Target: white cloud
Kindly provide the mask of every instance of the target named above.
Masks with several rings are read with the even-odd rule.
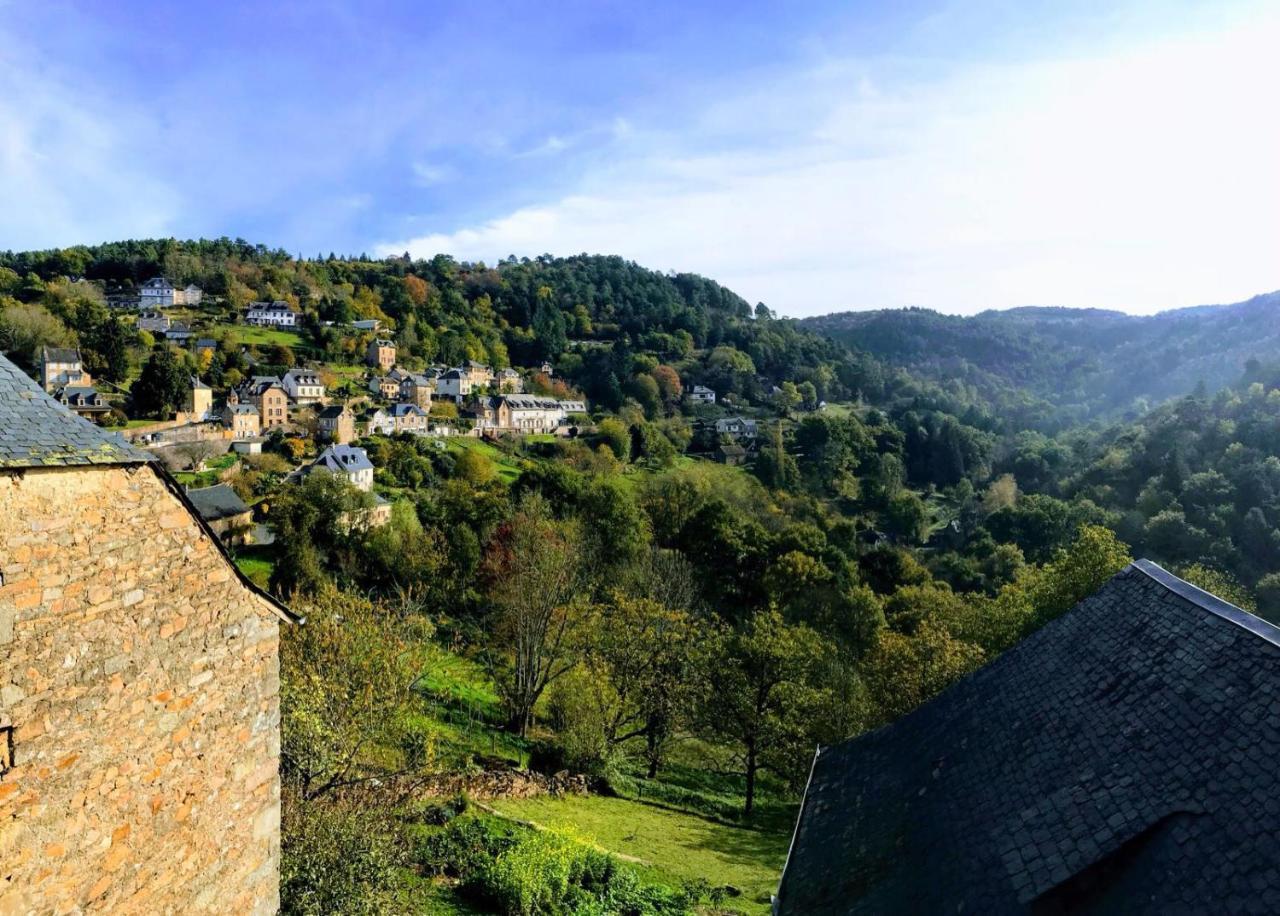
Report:
[[[698,271],[792,315],[837,309],[920,304],[956,312],[1043,302],[1141,311],[1242,298],[1280,285],[1280,120],[1274,117],[1274,90],[1280,83],[1280,18],[1242,22],[1232,30],[1173,39],[1099,56],[971,68],[942,82],[904,87],[876,77],[874,61],[833,62],[770,88],[744,87],[738,98],[722,99],[689,124],[687,137],[648,135],[632,123],[622,138],[632,153],[589,170],[574,193],[471,226],[377,246],[379,251],[492,259],[511,253],[618,253],[656,268]],[[690,155],[688,137],[740,133],[726,152]]]
[[[30,249],[130,237],[154,237],[168,234],[182,203],[172,188],[148,174],[143,154],[149,144],[173,142],[152,119],[99,98],[90,87],[65,83],[42,61],[25,58],[0,40],[0,203],[0,248]]]

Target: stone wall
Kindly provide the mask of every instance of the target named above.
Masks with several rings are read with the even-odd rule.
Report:
[[[222,555],[150,466],[34,470],[0,474],[0,721],[11,728],[13,765],[0,779],[0,914],[95,912],[126,913],[271,913],[278,908],[279,834],[279,728],[278,621],[266,602],[243,587]]]

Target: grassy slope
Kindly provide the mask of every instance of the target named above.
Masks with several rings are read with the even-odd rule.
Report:
[[[730,903],[746,912],[765,913],[786,856],[788,837],[784,834],[735,827],[625,799],[588,796],[584,797],[509,799],[491,803],[498,812],[546,826],[569,824],[589,836],[605,850],[642,859],[656,879],[708,880],[713,886],[731,885],[741,890],[743,895]]]

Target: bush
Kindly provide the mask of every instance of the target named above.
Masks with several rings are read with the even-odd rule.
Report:
[[[296,792],[285,792],[282,820],[281,907],[282,914],[375,914],[389,911],[401,854],[394,841],[394,825],[390,823],[382,806],[350,799],[304,802]]]

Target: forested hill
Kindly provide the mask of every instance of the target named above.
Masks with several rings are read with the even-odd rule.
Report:
[[[1280,345],[1280,291],[1230,305],[1192,307],[1141,317],[1097,309],[1029,308],[987,312],[964,318],[918,309],[842,313],[806,319],[802,324],[892,363],[940,380],[961,379],[974,385],[995,403],[1024,401],[1028,394],[1052,404],[1051,423],[1060,426],[1097,417],[1135,416],[1151,405],[1192,392],[1202,381],[1211,392],[1240,380],[1250,359],[1268,360]]]

